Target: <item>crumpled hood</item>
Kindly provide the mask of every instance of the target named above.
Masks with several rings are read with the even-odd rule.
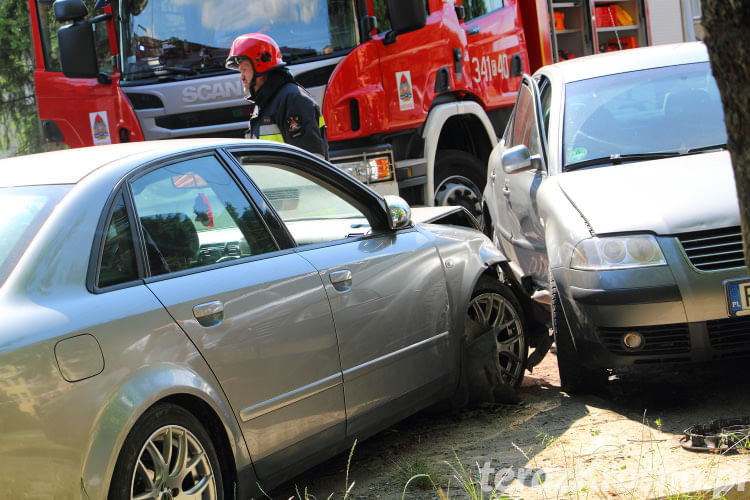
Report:
[[[650,231],[663,235],[739,225],[740,219],[734,176],[729,152],[723,151],[688,156],[575,171],[557,176],[559,186],[588,222],[595,233],[631,232]]]

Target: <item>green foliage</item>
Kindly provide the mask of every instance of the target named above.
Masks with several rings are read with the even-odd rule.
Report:
[[[1,0],[0,5],[0,132],[0,149],[8,150],[11,137],[16,141],[19,154],[41,151],[41,142],[33,79],[34,68],[33,59],[33,46],[31,40],[28,0]]]
[[[396,461],[398,482],[422,489],[430,489],[434,488],[436,479],[440,477],[440,472],[436,465],[423,456],[420,455],[409,459],[405,458]]]

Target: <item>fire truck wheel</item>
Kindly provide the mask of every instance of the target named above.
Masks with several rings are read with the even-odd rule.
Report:
[[[481,215],[481,207],[482,193],[485,183],[485,174],[486,168],[478,158],[466,152],[458,150],[442,150],[437,153],[435,175],[435,205],[454,205],[463,206],[478,219]]]

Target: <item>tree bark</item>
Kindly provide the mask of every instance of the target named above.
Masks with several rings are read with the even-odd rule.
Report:
[[[710,55],[712,71],[720,91],[728,137],[728,148],[732,159],[742,222],[743,245],[746,266],[750,267],[750,0],[701,0],[704,27],[706,31],[705,41]]]

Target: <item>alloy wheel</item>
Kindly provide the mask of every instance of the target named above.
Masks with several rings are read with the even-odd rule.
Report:
[[[207,453],[200,441],[187,429],[178,425],[168,425],[158,429],[147,439],[138,456],[131,483],[131,500],[147,499],[160,500],[171,500],[188,496],[196,498],[213,500],[217,498],[217,487],[212,467]]]
[[[470,341],[486,334],[493,335],[495,351],[493,354],[495,366],[502,381],[509,386],[516,388],[522,381],[527,349],[522,321],[516,306],[500,293],[492,292],[485,292],[473,297],[468,309],[467,340]]]

